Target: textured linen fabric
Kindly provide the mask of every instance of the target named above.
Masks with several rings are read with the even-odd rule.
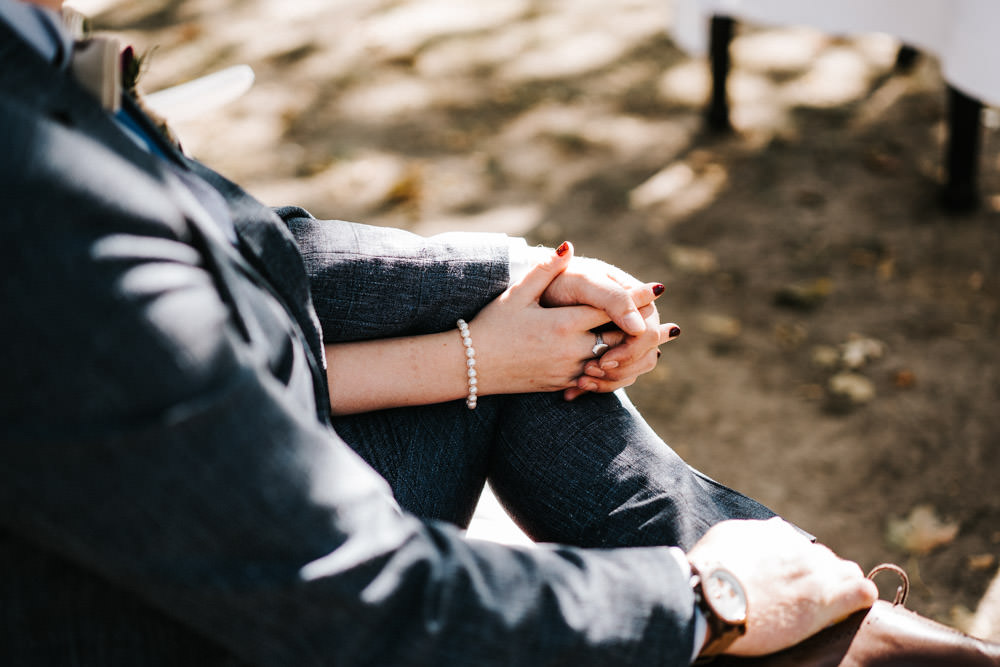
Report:
[[[310,280],[313,297],[325,342],[330,343],[437,332],[453,328],[458,318],[470,318],[508,286],[508,241],[504,234],[460,233],[442,234],[426,239],[401,230],[344,222],[318,221],[302,209],[289,207],[278,210],[297,240]]]
[[[162,144],[165,160],[145,152],[64,73],[53,68],[0,20],[0,191],[3,195],[0,294],[6,311],[0,369],[0,663],[8,665],[524,665],[687,664],[693,640],[693,597],[681,568],[663,546],[589,550],[565,544],[526,550],[465,539],[455,526],[401,509],[390,485],[330,427],[319,321],[341,338],[433,331],[485,304],[507,286],[505,241],[481,236],[468,245],[336,222],[319,223],[298,208],[279,211],[307,243],[308,273],[292,233],[281,217],[218,175]],[[615,451],[668,457],[658,440],[630,438],[638,423],[609,397],[579,403],[565,413],[550,400],[524,412],[517,405],[524,397],[473,412],[452,410],[444,422],[497,435],[474,455],[509,484],[503,497],[539,494],[533,505],[511,506],[534,534],[599,545],[690,541],[731,502],[733,511],[765,511],[686,472],[680,485],[659,478],[648,504],[644,480],[658,465],[631,463]],[[559,451],[543,451],[539,423],[523,432],[498,428],[512,417],[571,419],[578,429]],[[530,472],[555,456],[554,474],[574,477],[584,502],[575,510],[538,487]],[[441,428],[411,434],[408,420],[392,421],[355,445],[410,442],[426,451]],[[708,506],[669,534],[677,500]],[[189,179],[199,179],[226,202],[222,212],[204,204]],[[409,475],[417,496],[443,478],[416,467]],[[603,447],[588,453],[585,434]],[[408,477],[387,466],[393,482]],[[627,520],[608,519],[618,506]],[[309,281],[319,292],[313,309]]]
[[[401,408],[333,418],[336,431],[387,479],[403,508],[418,514],[467,527],[486,479],[504,507],[532,540],[595,548],[634,546],[676,545],[688,550],[714,523],[731,518],[771,518],[773,511],[692,469],[646,424],[624,393],[586,395],[569,404],[557,393],[481,397],[476,411],[469,411],[461,401],[418,408]]]

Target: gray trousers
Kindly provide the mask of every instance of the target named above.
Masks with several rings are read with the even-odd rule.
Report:
[[[483,397],[473,412],[458,401],[423,407],[387,410],[336,419],[334,425],[339,434],[390,482],[399,504],[414,514],[467,527],[487,479],[508,514],[533,540],[585,547],[676,545],[689,549],[713,523],[732,518],[771,518],[773,511],[691,468],[650,428],[622,391],[613,394],[587,395],[568,403],[557,393]]]

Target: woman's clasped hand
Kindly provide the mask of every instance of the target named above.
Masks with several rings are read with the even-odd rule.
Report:
[[[680,331],[675,323],[661,324],[654,300],[665,291],[662,284],[641,282],[620,270],[601,261],[574,256],[573,246],[568,241],[482,310],[470,323],[477,351],[477,363],[480,370],[479,390],[481,395],[564,390],[569,401],[587,391],[609,392],[632,384],[638,376],[653,369],[657,362],[659,345],[679,335]],[[597,357],[593,351],[599,336],[610,348]]]
[[[654,301],[664,290],[662,283],[644,283],[602,261],[574,256],[572,245],[568,242],[549,252],[521,278],[469,320],[467,334],[472,352],[464,348],[466,336],[460,336],[457,330],[407,337],[326,344],[327,371],[332,413],[349,414],[387,408],[430,404],[464,398],[471,384],[467,376],[467,353],[474,356],[477,396],[562,391],[568,401],[588,392],[609,392],[632,384],[638,376],[656,367],[659,345],[678,336],[681,329],[672,323],[661,325]],[[597,331],[608,349],[601,350]]]

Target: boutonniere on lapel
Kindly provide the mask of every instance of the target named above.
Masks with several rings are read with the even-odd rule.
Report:
[[[140,78],[148,70],[151,54],[153,52],[147,52],[141,55],[137,55],[134,49],[131,45],[127,45],[121,52],[120,57],[120,64],[122,87],[124,93],[136,98],[140,96],[139,83]]]
[[[148,69],[152,54],[155,52],[155,48],[140,55],[136,54],[133,46],[129,45],[122,50],[120,57],[121,83],[124,94],[132,98],[166,140],[171,144],[179,148],[181,143],[164,118],[150,108],[145,102],[139,83],[142,76]]]
[[[138,56],[131,44],[122,49],[120,41],[116,36],[91,34],[88,18],[69,8],[63,8],[63,21],[75,40],[71,63],[71,69],[78,83],[95,97],[105,109],[112,113],[118,113],[121,107],[122,95],[132,98],[166,140],[173,145],[180,146],[177,138],[164,119],[144,105],[139,83],[141,76],[147,71],[152,50]]]

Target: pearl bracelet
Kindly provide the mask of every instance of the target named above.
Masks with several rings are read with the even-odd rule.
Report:
[[[468,324],[464,319],[458,319],[456,323],[460,334],[462,337],[465,349],[468,383],[468,395],[466,399],[466,405],[471,411],[477,407],[478,383],[475,355],[475,349],[473,348]]]

